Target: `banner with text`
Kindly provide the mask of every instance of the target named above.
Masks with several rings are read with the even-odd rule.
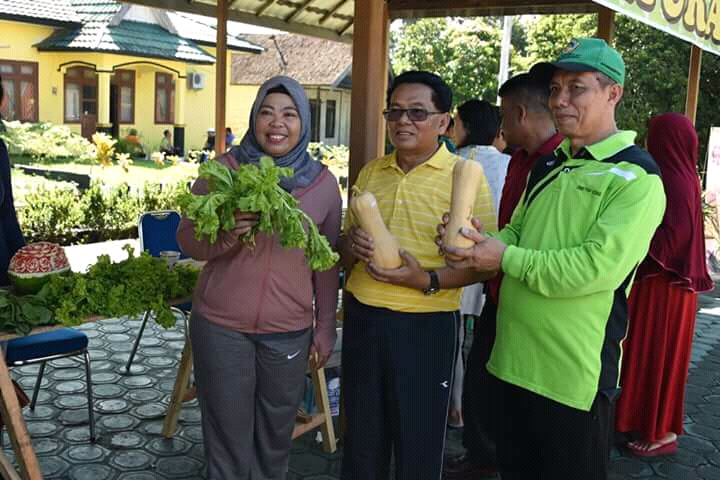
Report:
[[[621,13],[692,43],[704,50],[720,55],[720,0],[593,0],[594,2]]]

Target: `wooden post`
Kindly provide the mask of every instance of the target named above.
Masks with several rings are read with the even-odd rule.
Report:
[[[351,110],[349,175],[349,185],[353,185],[362,166],[369,161],[384,153],[384,122],[382,118],[382,111],[384,107],[387,81],[389,16],[384,0],[355,1],[353,44]]]
[[[702,50],[698,47],[692,44],[689,69],[685,113],[695,125],[696,118],[700,83],[700,77],[702,54]]]
[[[171,438],[174,434],[177,428],[177,424],[182,406],[183,398],[185,394],[192,369],[192,349],[190,339],[186,335],[185,344],[182,353],[175,382],[168,406],[168,410],[163,424],[162,435],[166,438]]]
[[[0,413],[12,445],[20,472],[20,477],[26,480],[38,480],[43,478],[37,458],[35,454],[31,440],[29,436],[7,366],[3,358],[0,358]],[[3,461],[3,466],[8,462]],[[13,478],[9,474],[8,478]],[[0,455],[4,455],[1,451]]]
[[[615,12],[609,8],[601,6],[599,9],[598,20],[598,26],[596,36],[599,38],[604,39],[610,45],[614,39],[614,20]]]
[[[215,106],[215,147],[216,155],[218,156],[225,152],[225,126],[227,69],[227,30],[228,0],[217,0],[217,13],[216,66],[216,83]]]

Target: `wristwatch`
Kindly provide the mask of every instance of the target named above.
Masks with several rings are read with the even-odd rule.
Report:
[[[439,279],[437,274],[435,270],[430,270],[426,272],[430,275],[430,286],[422,290],[425,295],[432,295],[438,292],[440,289]]]

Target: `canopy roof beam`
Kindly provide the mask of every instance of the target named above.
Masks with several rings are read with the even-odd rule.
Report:
[[[287,22],[282,18],[278,18],[266,15],[259,15],[255,12],[248,12],[235,9],[228,9],[228,20],[251,24],[284,31],[347,43],[352,42],[352,37],[348,35],[339,36],[334,30],[297,22]],[[170,10],[175,10],[217,18],[216,5],[208,3],[201,3],[196,1],[190,4],[178,4],[177,0],[130,0],[131,3]],[[363,0],[367,2],[376,0]]]
[[[255,13],[256,16],[261,16],[270,6],[274,4],[276,0],[266,0],[266,1]]]
[[[285,18],[286,23],[287,22],[291,22],[297,18],[314,0],[305,0],[301,5],[297,7],[295,11]]]
[[[325,15],[323,15],[319,21],[319,24],[322,25],[330,18],[336,13],[337,13],[342,6],[346,4],[349,0],[340,0],[337,4],[330,9]]]
[[[515,0],[511,1],[501,0],[425,0],[421,2],[417,0],[388,0],[390,18],[414,18],[444,16],[517,15],[528,14],[565,13],[583,13],[594,12],[598,11],[598,5],[591,0]]]

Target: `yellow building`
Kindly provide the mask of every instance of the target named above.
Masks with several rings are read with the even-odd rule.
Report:
[[[235,54],[232,61],[231,88],[247,93],[252,89],[253,94],[264,80],[275,75],[286,75],[295,79],[303,86],[310,101],[311,113],[311,141],[324,143],[330,145],[349,145],[351,90],[352,45],[315,37],[282,33],[269,35],[261,34],[244,34],[243,38],[265,49],[261,54],[252,56]],[[248,116],[246,111],[237,112],[232,105],[228,103],[228,117],[234,121],[241,120],[241,129],[246,129]]]
[[[214,126],[215,90],[215,28],[190,15],[123,3],[113,0],[17,0],[10,2],[0,2],[0,74],[8,101],[1,115],[7,120],[64,124],[88,138],[96,131],[103,131],[120,138],[126,136],[130,129],[136,129],[142,142],[151,150],[157,150],[165,129],[172,131],[175,145],[185,151],[202,147],[205,142],[208,128]],[[239,130],[246,121],[257,87],[228,85],[226,102],[228,114],[226,124]],[[263,47],[228,34],[228,80],[230,75],[232,57],[256,55],[264,51]]]

